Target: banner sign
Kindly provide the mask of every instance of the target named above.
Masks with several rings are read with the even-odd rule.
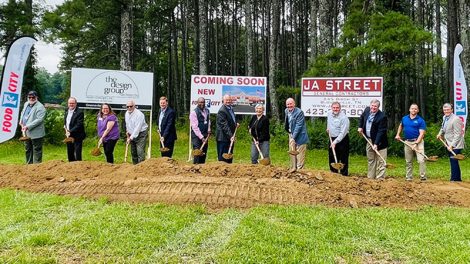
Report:
[[[15,134],[18,123],[19,114],[20,112],[21,92],[23,83],[24,71],[32,46],[38,41],[31,37],[21,37],[12,42],[7,54],[1,82],[0,105],[0,122],[1,126],[0,137],[0,143],[4,142],[12,138]]]
[[[76,98],[78,106],[84,108],[99,109],[102,103],[109,103],[115,109],[126,109],[125,105],[130,100],[134,100],[138,109],[146,111],[150,111],[152,106],[153,96],[153,73],[98,69],[78,68],[72,68],[71,89],[71,96]]]
[[[342,107],[342,111],[349,117],[360,117],[364,109],[369,106],[372,99],[376,99],[380,101],[381,105],[380,109],[382,109],[383,85],[383,77],[322,77],[316,78],[302,78],[301,104],[301,108],[304,112],[306,116],[326,117],[332,103],[336,101],[340,103]]]
[[[190,110],[193,110],[197,105],[197,99],[200,97],[204,97],[206,101],[206,105],[212,114],[216,114],[223,104],[222,99],[224,95],[230,95],[232,99],[232,103],[235,114],[242,114],[251,115],[255,114],[255,107],[258,103],[264,105],[266,110],[267,77],[231,76],[194,75],[193,75],[191,76],[191,91]]]
[[[468,112],[468,107],[467,88],[462,65],[459,57],[463,49],[462,44],[457,44],[454,51],[454,75],[453,73],[454,79],[454,111],[457,116],[462,120],[463,124],[463,132],[465,131],[466,123]]]

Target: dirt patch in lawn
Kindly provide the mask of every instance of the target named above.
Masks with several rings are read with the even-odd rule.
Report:
[[[218,162],[201,165],[194,165],[165,158],[149,159],[139,165],[123,164],[108,164],[101,162],[76,162],[50,161],[45,163],[32,165],[0,165],[0,187],[39,192],[95,198],[105,197],[114,201],[147,202],[160,202],[174,204],[203,204],[212,209],[232,207],[239,208],[247,208],[262,204],[298,204],[321,205],[339,207],[392,207],[415,208],[426,205],[470,207],[470,182],[457,183],[435,180],[407,182],[403,179],[388,178],[382,181],[371,180],[364,177],[346,177],[325,171],[311,170],[289,173],[287,168],[246,164],[229,164]]]

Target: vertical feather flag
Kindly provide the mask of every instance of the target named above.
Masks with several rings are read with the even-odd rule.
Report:
[[[7,53],[3,73],[1,80],[0,107],[0,143],[4,142],[12,138],[15,134],[18,123],[18,121],[20,110],[21,92],[23,81],[25,67],[32,47],[36,42],[36,39],[29,37],[20,37],[12,42]]]
[[[454,84],[454,111],[457,116],[463,121],[463,131],[465,131],[466,121],[468,113],[467,87],[464,75],[463,68],[461,64],[460,58],[459,56],[463,50],[462,44],[457,44],[454,51],[454,72],[453,76]]]

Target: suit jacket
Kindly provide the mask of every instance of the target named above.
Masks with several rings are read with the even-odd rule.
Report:
[[[301,109],[297,107],[295,107],[293,111],[292,116],[290,121],[289,123],[288,114],[288,110],[286,107],[285,112],[285,130],[292,135],[292,137],[296,143],[297,145],[301,145],[309,143],[309,139],[306,126],[305,118],[303,113]]]
[[[161,130],[160,132],[162,137],[164,137],[165,142],[163,143],[167,143],[169,144],[177,139],[177,136],[175,124],[175,114],[176,116],[175,110],[169,107],[168,106],[164,114],[161,124]],[[160,119],[160,113],[159,113],[157,121],[158,120]]]
[[[219,141],[230,141],[231,137],[232,137],[236,127],[236,124],[231,115],[228,109],[225,105],[222,105],[219,110],[217,114],[216,127],[216,140]]]
[[[372,143],[376,145],[378,150],[384,149],[388,147],[387,131],[388,127],[387,117],[385,115],[381,110],[378,110],[376,114],[372,123],[370,134]],[[363,129],[363,133],[366,134],[366,126],[368,118],[370,114],[370,107],[366,107],[362,115],[360,116],[359,127]]]
[[[26,130],[26,135],[32,139],[41,138],[45,136],[45,128],[44,121],[46,114],[46,110],[42,103],[41,104],[38,100],[32,107],[25,124],[22,124],[28,128],[27,132]],[[29,103],[30,102],[26,102],[21,113],[20,118],[20,123],[22,122],[25,112],[25,111]]]
[[[70,136],[74,138],[76,142],[77,141],[82,141],[86,137],[84,125],[84,114],[82,110],[77,106],[74,111],[69,125]],[[66,122],[68,114],[68,107],[65,111],[64,120],[64,126],[66,126]]]
[[[464,136],[463,123],[460,118],[456,115],[455,114],[451,114],[445,128],[441,128],[440,132],[439,130],[439,135],[444,135],[444,137],[448,145],[453,147],[455,149],[463,149],[464,147]]]

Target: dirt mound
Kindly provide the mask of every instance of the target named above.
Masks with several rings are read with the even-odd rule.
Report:
[[[0,187],[8,187],[31,191],[96,198],[105,197],[111,200],[138,202],[160,202],[176,204],[198,203],[214,209],[230,207],[245,208],[261,204],[310,204],[331,206],[356,207],[379,206],[414,208],[425,205],[470,207],[470,183],[455,183],[431,180],[424,182],[407,182],[402,179],[387,179],[383,181],[370,180],[363,177],[347,177],[323,171],[306,170],[290,174],[286,168],[279,167],[242,164],[227,164],[222,162],[210,163],[202,165],[191,165],[166,158],[148,160],[135,166],[130,164],[117,164],[113,165],[101,162],[74,162],[52,161],[41,164],[29,165],[0,165]]]

